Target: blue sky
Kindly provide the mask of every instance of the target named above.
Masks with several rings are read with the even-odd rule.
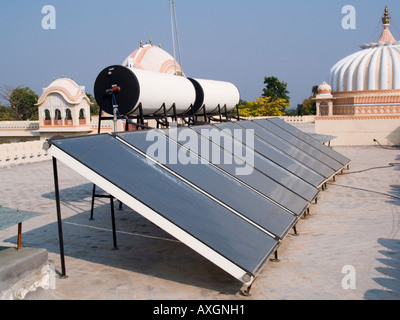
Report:
[[[237,85],[244,100],[253,101],[262,94],[264,76],[276,76],[282,81],[287,82],[293,108],[311,93],[312,86],[328,80],[329,69],[342,58],[359,50],[360,44],[377,40],[382,30],[381,19],[385,5],[389,6],[391,18],[391,31],[396,39],[400,39],[400,1],[354,0],[307,0],[303,1],[287,0],[276,1],[262,0],[175,0],[180,38],[183,70],[190,77],[230,81]],[[0,85],[30,86],[39,96],[54,78],[63,76],[72,78],[80,85],[85,86],[87,92],[93,93],[93,84],[99,72],[107,66],[122,63],[126,57],[138,47],[140,40],[146,43],[151,38],[154,44],[161,44],[166,51],[173,54],[168,0],[117,0],[113,1],[93,0],[14,0],[3,3],[0,12],[0,28],[1,58]],[[46,5],[53,5],[56,10],[56,30],[46,30],[42,28],[42,8]],[[356,29],[342,29],[342,8],[346,5],[352,5],[356,10]]]

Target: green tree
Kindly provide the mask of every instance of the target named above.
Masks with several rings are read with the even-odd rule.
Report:
[[[297,109],[289,109],[285,111],[285,116],[295,116],[299,115],[297,113]]]
[[[88,93],[86,93],[91,103],[90,107],[90,111],[91,115],[99,116],[100,108],[95,98],[92,94]]]
[[[281,111],[284,113],[287,107],[288,106],[285,105],[290,103],[290,97],[288,96],[289,92],[287,89],[287,83],[280,81],[277,77],[273,76],[269,77],[265,77],[264,79],[264,83],[266,86],[263,90],[262,98],[263,97],[270,97],[271,102],[275,101],[279,99],[284,102],[281,107]]]
[[[270,97],[272,102],[273,101],[279,99],[283,99],[287,101],[289,104],[290,100],[290,97],[288,96],[289,92],[287,89],[287,83],[283,82],[280,81],[277,77],[273,76],[270,77],[265,77],[264,80],[264,84],[267,86],[263,89],[263,93],[262,96],[265,97]]]
[[[11,107],[7,107],[2,105],[0,105],[0,121],[15,121],[16,119],[15,115]]]
[[[1,89],[0,97],[9,102],[10,107],[14,115],[16,120],[38,120],[38,111],[37,102],[39,97],[35,92],[28,87],[23,88],[21,87],[14,88],[10,86],[3,86]]]
[[[284,111],[282,109],[286,110],[286,108],[289,108],[289,103],[283,99],[279,99],[273,100],[269,97],[259,97],[256,101],[250,102],[245,102],[239,106],[240,116],[245,117],[249,117],[272,116],[284,116]]]
[[[318,93],[318,85],[314,85],[312,88],[312,94],[309,98],[305,99],[304,99],[302,103],[297,105],[297,115],[303,116],[304,115],[315,115],[316,113],[316,103],[314,99],[315,97]]]

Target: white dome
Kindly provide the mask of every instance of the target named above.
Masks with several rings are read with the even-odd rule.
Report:
[[[329,82],[332,86],[332,92],[354,91],[377,90],[400,89],[400,42],[395,40],[389,29],[389,18],[386,6],[385,11],[385,16],[382,20],[384,29],[380,37],[376,43],[365,44],[361,46],[362,50],[346,57],[338,62],[330,69]]]
[[[66,101],[71,104],[79,104],[83,99],[87,99],[88,102],[90,102],[88,98],[85,93],[85,87],[77,85],[72,79],[66,78],[60,78],[53,81],[48,87],[43,89],[43,93],[38,100],[38,104],[41,104],[50,93],[57,93],[63,96]]]
[[[330,79],[329,81],[332,85],[333,92],[342,91],[379,90],[392,89],[400,89],[400,45],[385,44],[367,48],[357,52],[343,59],[333,66],[330,72]]]

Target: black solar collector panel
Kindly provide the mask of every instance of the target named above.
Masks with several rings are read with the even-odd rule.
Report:
[[[251,121],[241,121],[236,123],[244,128],[249,129],[253,129],[256,136],[260,138],[264,142],[283,152],[289,157],[294,159],[323,176],[327,180],[337,172],[322,162],[306,153],[302,150],[285,140],[269,131],[265,128],[255,122]]]
[[[260,154],[255,143],[255,136],[254,139],[254,144],[250,147],[245,145],[244,140],[234,138],[234,143],[239,145],[238,150],[239,148],[238,156],[240,156],[247,153],[246,148],[254,148],[254,167],[270,177],[282,185],[293,191],[305,199],[311,201],[316,197],[319,192],[317,188],[306,180],[301,178],[294,174],[285,167],[279,165]],[[214,124],[214,126],[220,129],[223,134],[229,134],[236,136],[242,137],[247,135],[248,131],[233,123]],[[233,133],[237,130],[243,131],[238,135]]]
[[[232,177],[208,163],[201,163],[199,156],[190,151],[186,156],[189,163],[183,164],[167,160],[163,165],[189,181],[237,212],[270,232],[274,235],[282,239],[296,222],[298,218],[283,208],[265,198],[244,185]],[[127,133],[118,133],[117,136],[149,156],[151,156],[148,152],[154,143],[153,139],[148,140],[148,132],[139,132],[133,133],[129,132]],[[152,135],[159,145],[165,145],[166,154],[170,154],[170,149],[176,147],[176,142],[169,140],[164,134],[169,131],[161,130],[163,131],[154,131]],[[157,159],[153,155],[152,159]]]
[[[190,128],[198,133],[198,146],[202,145],[202,150],[208,150],[208,154],[214,158],[217,154],[217,159],[225,159],[222,161],[213,162],[216,166],[238,179],[249,186],[259,191],[267,197],[291,211],[296,215],[300,215],[306,210],[310,203],[310,202],[288,188],[284,186],[262,172],[251,164],[248,166],[252,169],[247,174],[241,175],[237,174],[237,168],[231,164],[238,164],[243,162],[240,158],[234,155],[233,149],[223,148],[226,140],[221,140],[215,141],[214,137],[220,138],[221,136],[218,129],[214,128],[211,126],[195,126]],[[178,132],[183,129],[179,128]]]
[[[294,135],[305,142],[336,160],[344,166],[348,165],[351,160],[346,157],[332,149],[322,144],[311,136],[302,131],[279,118],[269,118],[267,120]]]
[[[150,163],[146,158],[118,139],[109,135],[94,135],[90,136],[56,140],[52,140],[49,153],[73,168],[100,187],[126,204],[212,261],[243,282],[250,280],[240,270],[253,275],[265,264],[268,258],[275,250],[280,242],[258,227],[229,210],[212,199],[154,163]]]
[[[307,143],[285,130],[271,122],[267,120],[254,120],[254,122],[258,124],[274,134],[279,137],[290,143],[316,159],[320,160],[323,163],[329,167],[332,168],[335,173],[339,171],[343,168],[342,164],[336,160]]]
[[[292,134],[288,128],[284,129],[269,121],[268,126],[273,132],[253,121],[241,121],[233,123],[155,130],[103,134],[50,140],[49,154],[53,156],[56,187],[56,159],[60,160],[101,188],[107,193],[116,198],[247,285],[251,285],[256,275],[276,250],[291,228],[293,228],[319,191],[317,186],[336,172],[318,158],[326,157],[336,162],[334,158],[318,146],[313,146],[303,138],[296,146],[279,136],[281,132],[287,139]],[[56,191],[58,221],[60,222],[59,198]],[[313,156],[302,150],[299,146],[308,146],[306,150],[312,150]]]
[[[255,135],[254,144],[254,148],[256,152],[278,165],[314,186],[317,187],[321,186],[325,179],[322,175],[312,169],[307,167],[303,164],[295,159],[287,155],[283,152],[269,144],[266,141]],[[223,124],[223,126],[228,125],[233,126],[230,128],[242,128],[238,122],[229,123]],[[219,125],[215,125],[221,128],[224,128]]]

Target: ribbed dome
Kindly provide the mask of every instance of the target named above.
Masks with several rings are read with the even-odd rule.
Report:
[[[383,20],[384,29],[377,43],[370,43],[361,46],[362,50],[355,53],[341,60],[332,67],[330,71],[329,82],[332,86],[333,92],[353,91],[374,90],[400,89],[400,41],[396,41],[389,30],[389,18],[385,10],[385,16]]]
[[[154,46],[150,44],[141,45],[134,52],[127,57],[123,63],[123,67],[124,66],[136,69],[147,70],[155,72],[170,74],[182,75],[183,74],[181,66],[179,65],[171,55],[158,46]]]

